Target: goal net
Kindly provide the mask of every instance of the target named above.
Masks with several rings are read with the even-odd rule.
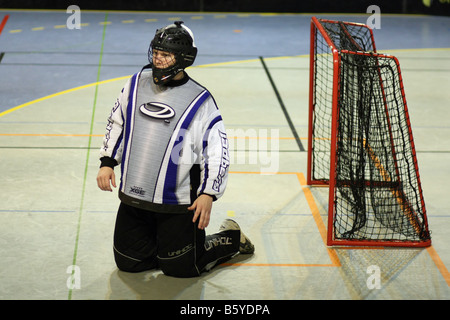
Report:
[[[329,185],[328,226],[327,245],[410,246],[420,247],[429,246],[431,242],[413,138],[398,60],[393,56],[377,53],[372,30],[364,24],[318,19],[313,17],[311,24],[310,81],[308,144],[308,185]]]

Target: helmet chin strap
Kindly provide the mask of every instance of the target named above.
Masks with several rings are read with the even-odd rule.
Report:
[[[152,66],[153,76],[153,80],[155,84],[160,85],[168,83],[171,80],[180,72],[184,70],[182,69],[177,68],[174,66],[163,69],[158,68],[153,65]]]

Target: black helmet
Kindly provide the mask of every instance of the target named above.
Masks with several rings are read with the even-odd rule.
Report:
[[[148,57],[149,61],[152,65],[154,83],[158,84],[165,83],[169,81],[178,73],[193,64],[197,54],[197,49],[194,42],[194,37],[190,29],[183,25],[183,21],[175,21],[174,23],[163,28],[157,30],[148,50]],[[153,64],[153,50],[157,50],[170,52],[175,55],[175,64],[165,69],[156,68]]]

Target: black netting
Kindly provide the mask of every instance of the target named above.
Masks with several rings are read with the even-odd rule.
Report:
[[[335,107],[337,108],[337,125],[335,173],[334,203],[328,204],[334,207],[334,239],[392,241],[422,241],[430,239],[412,139],[412,135],[405,103],[399,67],[393,57],[376,54],[369,31],[366,26],[322,21],[322,25],[339,52],[338,84]],[[333,56],[329,45],[321,34],[316,31],[313,122],[312,179],[318,181],[328,181],[330,173],[330,146],[333,98]]]

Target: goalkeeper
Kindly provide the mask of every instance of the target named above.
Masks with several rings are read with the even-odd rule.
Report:
[[[221,197],[226,187],[229,163],[228,142],[220,113],[210,92],[188,76],[184,69],[194,63],[197,52],[192,32],[180,20],[158,30],[150,44],[148,55],[150,64],[130,78],[122,90],[109,117],[100,157],[101,163],[97,178],[98,187],[105,191],[112,191],[111,185],[116,188],[114,167],[121,164],[121,173],[119,191],[120,204],[117,215],[114,233],[114,256],[118,269],[129,272],[138,272],[159,267],[167,276],[190,277],[197,276],[238,253],[254,253],[254,247],[248,238],[241,232],[238,224],[230,219],[223,221],[218,233],[206,236],[205,229],[209,223],[213,201]]]

